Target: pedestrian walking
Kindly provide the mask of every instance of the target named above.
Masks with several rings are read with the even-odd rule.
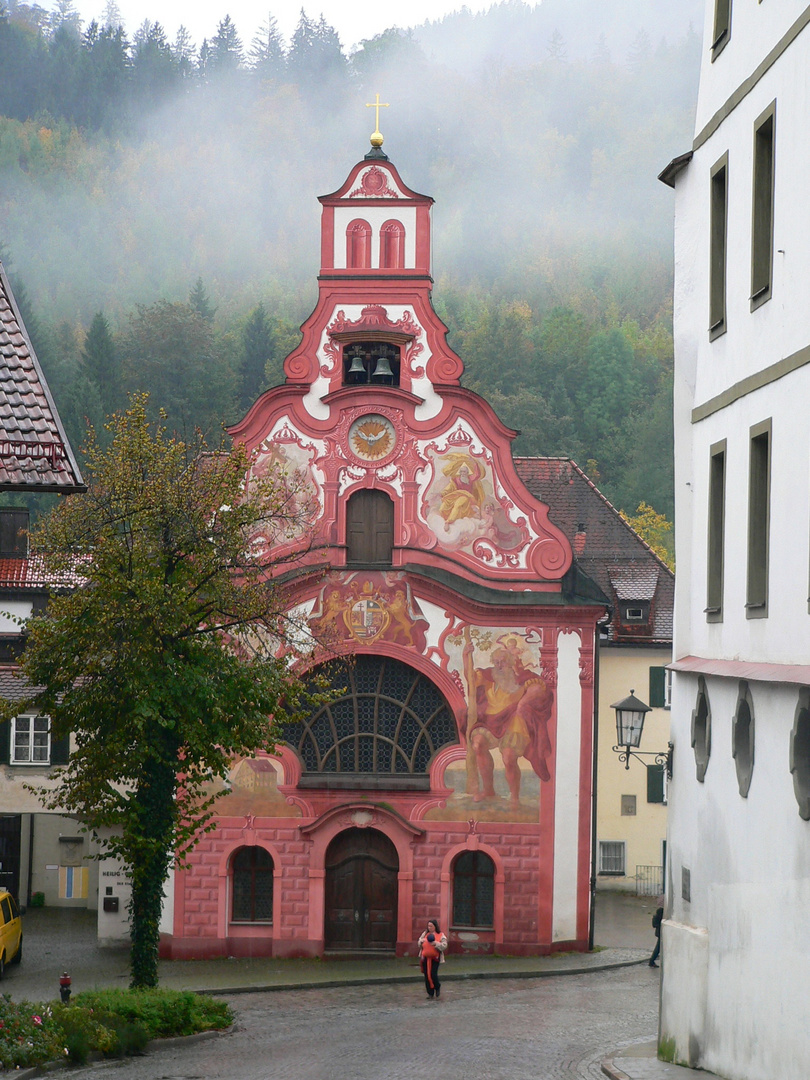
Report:
[[[659,956],[661,943],[660,939],[661,929],[661,924],[663,917],[663,907],[658,907],[652,918],[652,925],[654,929],[656,940],[655,948],[649,961],[649,966],[657,968],[659,966],[656,962]]]
[[[441,983],[439,977],[440,964],[444,963],[445,959],[444,955],[448,944],[446,935],[440,931],[439,923],[435,920],[428,920],[426,929],[420,936],[418,943],[418,948],[421,969],[425,979],[425,987],[428,998],[438,1000],[440,996]]]

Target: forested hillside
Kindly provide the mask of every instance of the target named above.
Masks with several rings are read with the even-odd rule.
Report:
[[[476,17],[465,12],[410,30],[389,30],[346,55],[332,26],[303,15],[290,42],[283,40],[272,18],[253,42],[243,42],[227,15],[199,47],[182,31],[170,42],[157,22],[145,22],[130,38],[108,2],[104,22],[81,26],[68,0],[58,0],[55,14],[17,1],[0,6],[0,247],[72,440],[80,441],[86,418],[97,424],[134,389],[148,389],[177,426],[201,425],[212,432],[235,420],[261,389],[281,378],[281,365],[314,301],[319,252],[317,195],[335,189],[367,148],[374,114],[364,106],[380,91],[385,148],[410,185],[435,197],[434,301],[466,366],[465,383],[489,397],[503,421],[521,430],[516,453],[570,454],[629,512],[644,500],[671,517],[671,194],[655,177],[668,160],[690,145],[699,53],[695,0],[674,7],[666,0],[547,0],[536,6],[507,1]]]

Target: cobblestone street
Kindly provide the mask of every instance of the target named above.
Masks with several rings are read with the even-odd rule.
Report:
[[[609,1050],[656,1038],[659,972],[640,966],[584,975],[528,980],[445,982],[440,1003],[425,999],[419,983],[237,995],[229,999],[238,1017],[232,1034],[155,1050],[145,1058],[103,1064],[70,1072],[72,1077],[118,1080],[283,1080],[298,1076],[303,1080],[414,1080],[434,1077],[441,1080],[548,1080],[602,1077],[599,1062]]]

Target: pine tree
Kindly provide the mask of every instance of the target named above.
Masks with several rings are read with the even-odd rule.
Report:
[[[239,391],[240,403],[244,409],[248,409],[266,387],[267,383],[266,369],[273,352],[273,332],[263,304],[260,303],[250,314],[242,335],[243,343],[243,357],[240,369],[240,386]]]
[[[283,73],[285,64],[285,49],[276,18],[269,12],[267,22],[259,29],[252,42],[249,54],[249,61],[251,69],[260,77],[266,79],[279,79]]]
[[[216,308],[211,305],[209,297],[203,283],[201,275],[196,281],[189,295],[189,305],[204,319],[208,322],[213,322]]]
[[[195,50],[191,34],[184,25],[179,25],[172,48],[172,54],[178,66],[179,75],[183,79],[188,78],[194,70],[194,56]]]
[[[121,372],[108,321],[101,311],[94,316],[89,328],[81,355],[83,371],[98,390],[102,407],[105,413],[111,413],[117,404],[121,388]]]
[[[236,28],[229,15],[226,15],[224,19],[219,23],[216,34],[210,43],[211,53],[209,64],[209,70],[221,74],[235,71],[241,66],[243,57],[242,43],[238,36]]]

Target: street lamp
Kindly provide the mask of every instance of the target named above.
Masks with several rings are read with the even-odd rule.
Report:
[[[652,711],[650,707],[637,698],[631,689],[630,696],[610,706],[616,710],[617,745],[612,748],[619,756],[619,761],[625,763],[625,768],[629,770],[629,758],[634,757],[643,762],[643,757],[654,757],[655,764],[666,766],[667,777],[672,779],[672,766],[673,744],[669,742],[667,752],[643,752],[638,749],[641,740],[646,713]]]

